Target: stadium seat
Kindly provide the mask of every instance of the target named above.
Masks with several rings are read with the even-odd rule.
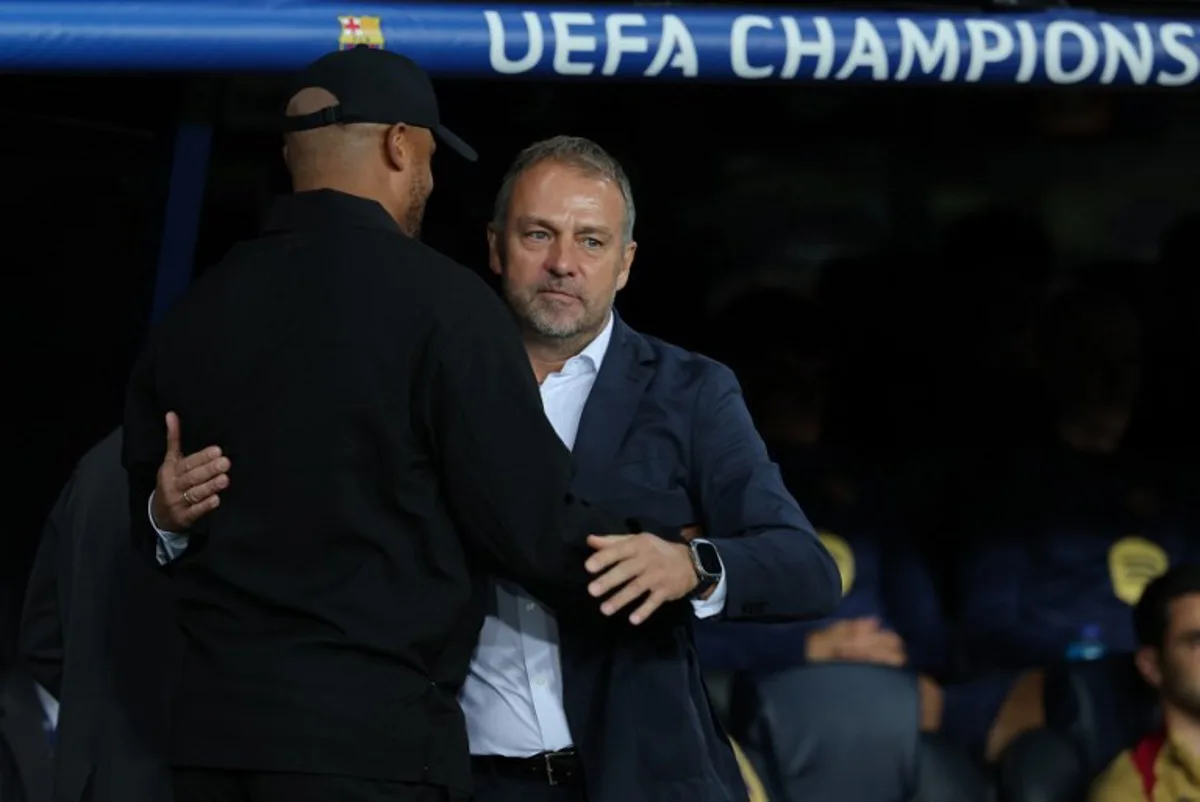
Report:
[[[973,759],[967,747],[942,734],[925,733],[920,736],[918,759],[918,769],[915,791],[909,802],[980,802],[994,798],[994,789],[980,764]]]
[[[50,802],[52,790],[52,757],[43,726],[44,716],[33,682],[23,671],[11,670],[0,677],[0,799],[4,802]]]
[[[899,802],[912,798],[918,781],[919,701],[915,678],[907,672],[875,666],[852,664],[826,664],[802,667],[760,677],[737,677],[731,693],[730,729],[759,773],[772,802],[820,799],[844,799],[859,802]]]
[[[1046,729],[1024,734],[1013,743],[1002,757],[999,776],[1000,791],[1003,802],[1077,802],[1085,797],[1089,782],[1121,752],[1158,724],[1154,694],[1141,679],[1130,656],[1122,655],[1100,661],[1067,664],[1048,670],[1045,689]]]

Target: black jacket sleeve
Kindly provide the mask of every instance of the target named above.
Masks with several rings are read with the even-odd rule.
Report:
[[[166,453],[166,435],[165,412],[159,408],[155,384],[152,341],[139,357],[135,364],[127,390],[124,420],[124,435],[122,451],[122,462],[128,475],[131,536],[134,549],[156,565],[157,536],[149,520],[148,511],[149,498],[156,485],[157,473]]]
[[[426,388],[426,397],[417,407],[422,412],[448,503],[464,541],[481,558],[555,606],[583,602],[597,608],[599,603],[586,597],[587,573],[583,564],[591,552],[585,541],[589,534],[630,533],[629,522],[590,505],[568,492],[572,476],[570,455],[547,420],[533,374],[513,319],[497,297],[480,285],[480,295],[461,307],[463,313],[440,317],[428,342],[425,377],[419,377],[417,384]]]
[[[18,647],[19,657],[35,680],[56,698],[60,696],[64,656],[63,619],[60,602],[59,582],[62,550],[68,547],[62,541],[60,530],[70,489],[69,483],[61,494],[45,524],[42,538],[28,582],[22,613]]]

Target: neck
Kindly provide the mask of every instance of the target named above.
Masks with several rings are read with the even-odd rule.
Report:
[[[311,174],[313,175],[293,175],[293,189],[295,193],[325,190],[331,190],[377,202],[401,227],[405,218],[405,209],[397,208],[393,200],[378,187],[377,183],[369,179],[351,175]]]
[[[611,310],[605,317],[599,327],[592,330],[582,331],[573,336],[565,338],[550,338],[533,331],[531,327],[522,324],[524,345],[539,385],[552,373],[560,371],[566,362],[578,355],[594,341],[609,323],[612,314]]]
[[[1200,723],[1191,715],[1171,703],[1164,700],[1162,704],[1164,723],[1173,741],[1187,749],[1194,756],[1200,759]]]
[[[591,336],[585,339],[572,338],[568,340],[556,340],[548,342],[527,337],[524,344],[539,386],[550,373],[559,372],[566,362],[583,351],[595,336]]]

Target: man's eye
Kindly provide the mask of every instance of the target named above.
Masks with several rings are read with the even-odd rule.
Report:
[[[526,233],[526,237],[532,239],[538,239],[538,240],[547,238],[548,236],[547,232],[541,231],[531,231]]]

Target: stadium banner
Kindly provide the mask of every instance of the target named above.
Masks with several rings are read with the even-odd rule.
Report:
[[[397,4],[288,0],[223,0],[168,2],[90,0],[25,0],[0,3],[0,70],[140,70],[217,72],[293,70],[326,51],[360,44],[405,52],[436,76],[582,80],[881,82],[924,84],[1189,86],[1200,78],[1199,20],[1119,16],[1073,10],[964,14],[862,12],[766,7],[759,9],[671,6],[604,7],[482,4]]]

